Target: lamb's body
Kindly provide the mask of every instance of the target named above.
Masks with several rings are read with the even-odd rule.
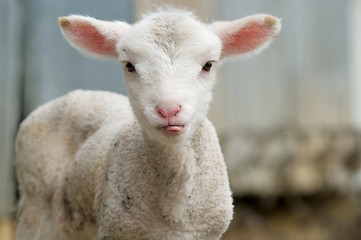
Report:
[[[76,91],[43,106],[36,110],[22,123],[17,140],[17,172],[21,197],[18,211],[17,240],[79,240],[84,239],[113,240],[174,240],[181,239],[218,240],[227,228],[232,217],[232,199],[225,165],[215,131],[206,116],[216,75],[217,61],[232,55],[245,53],[263,48],[279,33],[279,20],[271,16],[259,15],[231,22],[218,22],[209,26],[199,22],[191,13],[173,10],[152,15],[132,26],[123,22],[106,22],[83,16],[72,16],[60,18],[60,24],[64,35],[71,44],[82,51],[99,56],[116,58],[124,64],[125,82],[129,91],[129,98],[108,92]]]
[[[134,117],[126,97],[107,92],[76,91],[41,107],[31,114],[21,127],[17,142],[19,155],[17,160],[19,181],[22,195],[17,239],[92,239],[96,236],[99,223],[101,231],[99,237],[110,236],[115,239],[218,239],[225,230],[232,217],[232,202],[225,165],[219,147],[215,132],[210,122],[206,120],[195,134],[194,138],[184,146],[172,147],[161,145],[145,138],[139,125]],[[34,153],[34,145],[38,146]],[[33,225],[39,220],[39,225]],[[120,235],[124,238],[114,238]]]

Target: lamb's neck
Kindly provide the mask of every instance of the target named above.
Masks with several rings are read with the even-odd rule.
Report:
[[[149,155],[148,163],[152,166],[161,174],[166,174],[168,179],[171,181],[175,181],[184,175],[188,178],[193,174],[196,160],[195,155],[191,147],[191,143],[189,141],[183,142],[179,144],[173,145],[168,145],[162,144],[153,140],[148,140],[146,144]]]
[[[159,206],[162,212],[164,219],[170,222],[182,222],[185,209],[184,204],[191,199],[195,181],[194,176],[197,170],[196,167],[196,159],[190,143],[172,146],[165,146],[158,143],[150,143],[149,141],[148,145],[150,153],[149,156],[151,156],[148,163],[156,172],[159,177]]]

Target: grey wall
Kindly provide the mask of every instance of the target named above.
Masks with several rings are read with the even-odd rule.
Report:
[[[244,16],[259,13],[266,13],[281,17],[283,26],[279,37],[271,44],[269,48],[257,55],[240,61],[226,63],[222,68],[221,78],[218,86],[221,90],[216,89],[216,98],[222,99],[215,108],[215,120],[219,129],[232,129],[231,133],[235,128],[267,128],[288,124],[308,126],[332,126],[346,125],[350,123],[349,74],[349,66],[348,45],[350,40],[348,30],[348,7],[349,1],[327,0],[311,1],[285,0],[269,1],[265,0],[253,1],[241,0],[237,1],[225,0],[219,5],[217,18],[230,20]],[[228,121],[224,121],[223,116],[227,116]]]
[[[210,116],[218,132],[228,168],[234,193],[239,195],[252,193],[261,195],[270,194],[286,194],[292,191],[302,194],[326,188],[330,189],[337,185],[339,189],[345,189],[357,175],[361,173],[361,169],[354,169],[352,173],[347,170],[346,162],[351,159],[358,164],[361,158],[354,153],[358,151],[358,138],[353,129],[353,115],[351,111],[353,84],[350,74],[350,66],[355,64],[350,57],[350,42],[359,29],[350,30],[350,1],[326,0],[260,0],[256,1],[238,0],[223,0],[219,5],[215,15],[217,19],[230,20],[257,13],[266,13],[281,17],[283,26],[281,32],[269,48],[257,55],[240,61],[227,62],[222,67],[215,93]],[[332,171],[325,168],[326,164],[333,165]],[[344,155],[336,153],[335,149],[340,152],[350,152]],[[333,158],[328,158],[326,154],[331,154]]]
[[[262,154],[267,174],[271,167],[278,169],[279,159],[262,153],[259,143],[252,148],[247,148],[255,136],[249,133],[257,133],[261,138],[276,129],[291,129],[295,128],[314,129],[330,128],[335,129],[349,126],[352,121],[350,91],[359,96],[350,79],[350,65],[357,69],[358,64],[350,58],[349,53],[353,51],[349,43],[356,40],[350,30],[350,2],[354,3],[358,0],[306,0],[302,1],[296,0],[201,0],[197,1],[183,0],[160,0],[152,2],[162,2],[181,3],[187,6],[198,8],[201,19],[230,20],[257,13],[268,13],[282,18],[283,26],[281,33],[271,46],[259,55],[241,61],[227,62],[222,67],[209,116],[217,128],[227,162],[231,167],[231,178],[238,179],[243,173],[236,169],[241,168],[250,173],[259,168],[252,157]],[[108,90],[125,93],[120,65],[116,62],[91,59],[80,54],[63,39],[57,21],[57,17],[74,13],[84,14],[106,20],[116,19],[128,21],[133,20],[133,2],[138,10],[150,8],[149,0],[116,0],[100,1],[78,0],[49,1],[43,0],[0,0],[0,215],[9,212],[13,197],[12,177],[13,151],[14,138],[19,120],[41,104],[77,88],[88,89]],[[271,155],[284,151],[287,144],[282,138],[274,151],[269,151]],[[250,179],[245,187],[254,188],[252,177],[243,175],[244,179]],[[358,109],[357,103],[352,109]]]
[[[0,0],[0,217],[11,212],[14,197],[12,172],[13,156],[13,142],[20,114],[19,106],[21,101],[20,94],[20,80],[22,76],[21,60],[21,34],[22,12],[21,5],[18,1]]]

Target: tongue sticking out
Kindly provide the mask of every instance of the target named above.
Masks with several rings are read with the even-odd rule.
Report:
[[[172,132],[178,132],[182,130],[184,126],[182,125],[170,125],[164,128],[167,129],[165,130]]]

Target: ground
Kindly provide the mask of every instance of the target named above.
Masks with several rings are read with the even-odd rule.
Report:
[[[13,220],[10,218],[2,218],[4,219],[0,219],[0,240],[13,240],[14,238],[14,227]]]
[[[315,195],[298,197],[292,196],[272,198],[244,197],[235,199],[235,211],[234,218],[229,229],[221,240],[324,240],[356,240],[361,239],[361,200],[360,196],[349,194],[339,195],[341,194],[324,193]],[[0,240],[14,240],[14,226],[11,218],[0,219]]]
[[[254,197],[248,197],[235,200],[235,217],[229,229],[221,240],[322,240],[354,240],[361,239],[361,230],[359,227],[361,223],[361,202],[357,196],[351,195],[343,196],[332,194],[318,194],[318,195],[303,197],[289,197],[261,199]]]

